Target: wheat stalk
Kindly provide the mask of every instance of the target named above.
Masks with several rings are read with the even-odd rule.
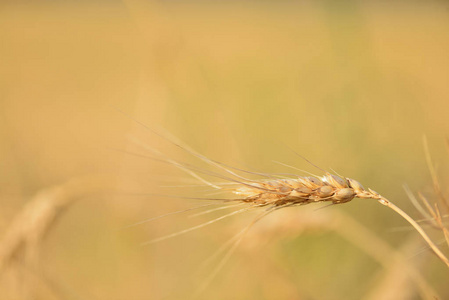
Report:
[[[415,229],[423,238],[429,246],[439,258],[441,260],[449,267],[449,260],[433,242],[428,236],[419,224],[412,218],[402,210],[398,207],[385,198],[381,196],[380,195],[379,203],[388,207],[393,210],[397,213],[413,226]]]

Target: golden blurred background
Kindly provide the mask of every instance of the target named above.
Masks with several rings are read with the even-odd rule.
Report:
[[[158,149],[172,158],[205,167],[201,162],[133,120],[171,133],[204,155],[233,166],[257,171],[299,173],[274,162],[279,161],[314,173],[319,172],[289,149],[296,151],[322,167],[356,179],[392,200],[416,218],[420,218],[403,191],[403,183],[432,197],[432,187],[421,140],[425,134],[444,189],[449,168],[445,140],[449,132],[449,7],[447,1],[232,1],[123,1],[21,1],[0,3],[0,234],[6,265],[0,264],[0,299],[193,299],[198,288],[207,281],[220,259],[204,264],[226,241],[252,220],[255,214],[240,215],[172,239],[142,248],[141,243],[221,216],[229,211],[189,219],[189,213],[174,215],[134,227],[124,227],[150,217],[199,205],[204,202],[131,193],[215,197],[203,188],[180,187],[198,183],[174,166],[119,151],[149,153],[131,142]],[[397,249],[407,265],[418,270],[441,300],[449,298],[447,269],[397,215],[372,201],[356,199],[347,204],[316,210],[320,205],[276,212],[257,224],[197,299],[420,299],[424,297],[406,269],[392,257]],[[60,201],[56,208],[32,203],[51,203],[51,198]],[[13,233],[28,237],[15,241]],[[48,218],[38,219],[43,210]]]

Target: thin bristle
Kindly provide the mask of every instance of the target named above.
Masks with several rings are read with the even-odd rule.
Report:
[[[199,229],[206,226],[214,223],[228,217],[244,212],[249,210],[251,208],[244,208],[222,216],[199,225],[188,228],[159,238],[157,238],[141,244],[143,246],[149,245],[154,243],[174,237],[187,233],[194,230]]]

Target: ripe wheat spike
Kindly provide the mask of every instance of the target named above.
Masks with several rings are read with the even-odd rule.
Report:
[[[346,203],[355,198],[376,200],[381,204],[393,210],[408,222],[422,237],[437,256],[449,267],[449,260],[430,238],[419,224],[406,213],[383,196],[371,189],[366,189],[356,180],[332,174],[318,167],[304,157],[298,154],[301,158],[326,173],[322,176],[293,176],[287,179],[280,179],[275,175],[247,171],[232,167],[208,158],[189,147],[168,133],[161,133],[156,131],[122,111],[117,109],[121,113],[140,126],[146,129],[218,170],[217,172],[204,169],[166,157],[164,154],[149,147],[140,146],[154,154],[157,158],[138,154],[137,156],[149,158],[161,162],[167,163],[183,170],[206,185],[219,190],[226,190],[237,196],[236,198],[220,199],[216,198],[211,200],[228,202],[235,201],[248,204],[249,206],[207,222],[166,236],[155,239],[143,244],[149,244],[183,234],[231,216],[261,207],[267,207],[267,211],[271,212],[286,207],[305,205],[318,202],[329,202],[333,205]],[[200,174],[226,180],[232,185],[222,184],[215,184],[205,179]],[[241,176],[230,169],[271,179],[252,180]],[[256,219],[260,220],[265,214]],[[135,156],[136,154],[127,152]],[[219,172],[227,173],[225,175]]]

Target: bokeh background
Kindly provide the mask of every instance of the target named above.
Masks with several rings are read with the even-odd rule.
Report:
[[[70,182],[80,181],[76,196],[58,216],[40,243],[37,257],[29,258],[20,248],[2,272],[0,281],[1,299],[192,299],[198,288],[207,280],[220,259],[203,264],[225,242],[253,219],[254,213],[237,216],[183,236],[144,247],[140,243],[221,216],[223,211],[191,219],[188,212],[130,228],[123,228],[150,217],[198,205],[204,202],[131,193],[213,197],[206,188],[179,187],[198,183],[174,166],[119,151],[148,154],[142,145],[158,149],[170,157],[209,168],[193,157],[132,120],[143,122],[151,128],[168,131],[207,156],[227,164],[256,171],[301,173],[273,162],[278,161],[315,173],[320,172],[296,155],[291,148],[322,167],[356,179],[387,197],[416,218],[420,218],[402,189],[404,183],[434,199],[423,148],[423,135],[427,139],[444,191],[449,169],[445,140],[449,132],[449,7],[446,1],[213,1],[3,1],[0,5],[0,233],[5,237],[22,211],[40,193],[56,187],[70,190]],[[448,271],[399,216],[371,200],[354,200],[348,204],[316,210],[320,205],[277,212],[257,224],[198,299],[422,299],[422,295],[404,267],[391,258],[393,249],[401,251],[404,263],[418,270],[442,299],[448,299]],[[89,181],[100,176],[106,184],[92,188]]]

